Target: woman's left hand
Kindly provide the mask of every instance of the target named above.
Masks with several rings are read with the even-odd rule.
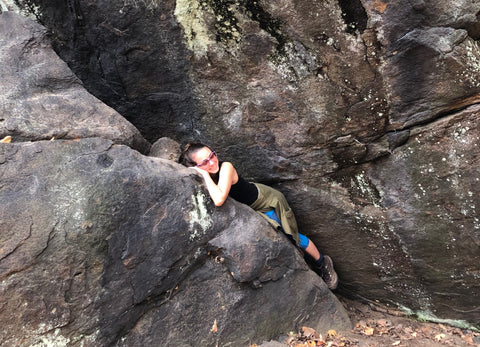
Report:
[[[190,167],[199,173],[203,175],[207,174],[209,173],[205,170],[198,167]]]

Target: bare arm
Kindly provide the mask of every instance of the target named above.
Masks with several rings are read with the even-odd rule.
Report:
[[[213,180],[210,175],[207,171],[197,167],[194,168],[200,173],[201,173],[206,185],[210,195],[213,201],[216,206],[221,206],[226,200],[230,191],[231,186],[238,181],[238,175],[233,165],[229,162],[224,162],[220,168],[219,177],[219,181],[217,185]]]

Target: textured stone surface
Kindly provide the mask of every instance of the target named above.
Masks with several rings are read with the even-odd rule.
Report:
[[[132,121],[150,141],[167,135],[180,142],[197,138],[210,143],[224,160],[231,160],[245,177],[275,185],[285,193],[298,217],[301,230],[333,257],[341,278],[340,291],[398,305],[433,318],[465,320],[478,326],[480,301],[478,297],[478,230],[473,212],[478,204],[478,194],[468,183],[478,180],[478,137],[472,129],[478,129],[478,105],[480,92],[479,3],[471,0],[390,2],[376,0],[338,1],[281,0],[244,1],[77,1],[70,7],[59,0],[18,1],[22,4],[35,4],[37,17],[53,31],[57,50],[92,92]]]
[[[377,190],[377,195],[371,202],[383,207],[388,224],[378,225],[377,238],[381,237],[387,240],[400,239],[402,243],[391,248],[387,244],[392,241],[384,241],[385,248],[376,253],[375,262],[382,270],[382,277],[395,286],[402,284],[405,296],[414,302],[440,316],[455,319],[469,319],[475,323],[480,316],[471,309],[480,301],[480,286],[478,282],[480,253],[480,227],[478,215],[480,170],[478,149],[480,129],[479,119],[480,107],[476,105],[450,116],[442,118],[424,127],[413,129],[409,140],[403,149],[397,151],[383,161],[381,166],[372,170],[371,166],[365,169],[365,176]],[[387,259],[391,257],[404,260],[389,264]],[[391,177],[403,177],[392,182]]]
[[[10,135],[16,141],[42,140],[55,138],[75,139],[73,138],[100,137],[110,139],[117,143],[122,143],[142,151],[147,151],[149,146],[137,129],[113,109],[103,103],[84,89],[80,80],[74,75],[65,62],[60,59],[53,50],[45,29],[36,23],[12,12],[5,12],[0,15],[0,74],[1,78],[0,89],[0,138]]]
[[[149,151],[149,156],[157,157],[174,161],[178,162],[182,152],[179,144],[175,141],[167,137],[163,137],[154,142]]]
[[[318,276],[310,271],[297,251],[282,234],[275,232],[264,219],[245,206],[230,200],[222,209],[216,209],[203,190],[200,177],[192,170],[167,160],[143,156],[128,147],[97,138],[72,141],[40,141],[32,143],[0,144],[1,201],[7,202],[0,211],[0,319],[2,326],[0,341],[2,345],[29,346],[38,344],[83,346],[114,345],[124,346],[141,345],[241,345],[248,342],[268,340],[301,324],[307,324],[320,330],[349,328],[349,320],[343,307]],[[218,328],[216,333],[210,331],[216,319]]]

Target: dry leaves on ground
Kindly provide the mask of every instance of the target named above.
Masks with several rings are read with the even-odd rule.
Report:
[[[344,337],[339,336],[335,330],[329,330],[325,336],[324,336],[313,329],[308,327],[302,327],[298,334],[290,333],[288,337],[284,342],[289,346],[296,347],[312,347],[317,346],[336,347],[351,346],[351,343]]]
[[[323,346],[328,347],[369,346],[414,346],[418,345],[431,346],[475,346],[480,347],[480,344],[474,342],[480,338],[480,333],[469,331],[463,331],[459,328],[449,327],[439,324],[419,323],[417,327],[400,324],[393,324],[393,322],[386,319],[378,319],[374,320],[359,321],[356,325],[351,334],[344,336],[334,330],[329,330],[325,336],[308,327],[302,327],[298,333],[291,332],[287,338],[281,342],[290,347],[306,347]]]
[[[458,328],[446,326],[442,324],[425,323],[423,324],[415,322],[407,326],[403,324],[394,324],[390,321],[385,319],[375,319],[377,320],[359,321],[353,330],[358,334],[369,336],[387,336],[394,339],[393,346],[399,346],[408,341],[427,341],[436,342],[448,346],[457,346],[460,344],[466,346],[480,346],[473,340],[478,340],[480,334],[469,330],[462,330]]]

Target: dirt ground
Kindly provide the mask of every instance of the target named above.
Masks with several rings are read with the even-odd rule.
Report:
[[[290,333],[278,341],[273,341],[262,344],[261,347],[280,347],[284,346],[295,347],[308,347],[319,346],[336,347],[341,346],[380,347],[392,346],[405,347],[425,347],[450,346],[459,347],[471,346],[480,347],[480,333],[436,323],[423,322],[412,319],[402,312],[393,310],[376,304],[364,303],[338,297],[347,309],[353,324],[353,329],[349,331],[330,331],[325,335],[321,335],[309,327],[302,327],[301,331]]]

